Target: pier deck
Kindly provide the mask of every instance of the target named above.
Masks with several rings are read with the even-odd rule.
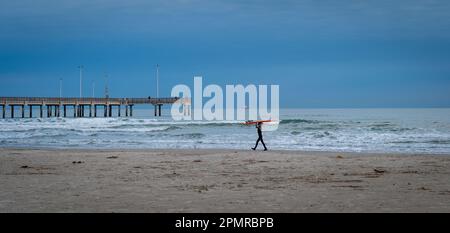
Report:
[[[39,116],[43,117],[44,105],[47,109],[47,117],[61,117],[61,108],[63,111],[62,117],[67,117],[67,106],[73,107],[74,117],[85,117],[85,107],[89,108],[89,117],[97,117],[97,107],[102,107],[104,111],[103,112],[104,117],[112,117],[113,107],[117,107],[117,116],[121,117],[121,106],[125,106],[125,116],[133,116],[133,106],[139,104],[147,104],[154,105],[155,109],[155,116],[161,116],[161,109],[164,104],[173,104],[181,99],[179,97],[159,98],[75,98],[61,97],[63,98],[55,97],[0,97],[0,105],[2,108],[1,117],[6,118],[6,109],[8,105],[10,109],[11,118],[14,118],[15,110],[14,112],[15,107],[19,107],[21,111],[21,117],[25,118],[25,108],[29,106],[29,118],[33,117],[33,107],[39,107]]]

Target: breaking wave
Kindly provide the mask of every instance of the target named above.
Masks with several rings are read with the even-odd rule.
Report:
[[[113,148],[225,148],[246,149],[254,145],[257,135],[254,127],[244,125],[241,121],[174,121],[169,118],[64,118],[0,119],[0,146],[25,147]],[[264,133],[265,142],[272,149],[289,150],[364,151],[428,153],[450,153],[450,110],[418,110],[414,112],[403,110],[365,110],[311,110],[307,112],[300,110],[285,113],[280,116],[281,120],[277,131]],[[427,113],[427,118],[421,117]]]

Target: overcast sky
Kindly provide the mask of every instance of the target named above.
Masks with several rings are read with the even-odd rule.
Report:
[[[450,107],[450,1],[390,1],[327,1],[207,0],[144,1],[92,0],[65,1],[55,0],[0,1],[0,96],[59,96],[59,79],[63,78],[64,96],[78,96],[78,65],[85,65],[83,95],[91,96],[91,84],[95,82],[97,96],[103,95],[105,72],[109,75],[110,95],[117,97],[142,97],[155,95],[154,81],[155,65],[160,63],[161,95],[169,95],[172,86],[182,83],[191,84],[193,75],[203,75],[205,84],[280,84],[281,107]]]

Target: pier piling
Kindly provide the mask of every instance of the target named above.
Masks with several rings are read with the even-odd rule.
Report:
[[[162,114],[162,104],[156,104],[158,105],[154,105],[155,111],[154,116],[161,116]]]

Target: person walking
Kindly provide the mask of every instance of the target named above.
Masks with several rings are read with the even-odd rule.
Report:
[[[262,129],[261,130],[262,126],[262,123],[260,122],[259,121],[256,125],[258,135],[258,139],[257,139],[255,147],[252,148],[252,150],[256,150],[257,147],[260,141],[262,143],[264,147],[264,151],[267,151],[268,150],[263,140]]]

